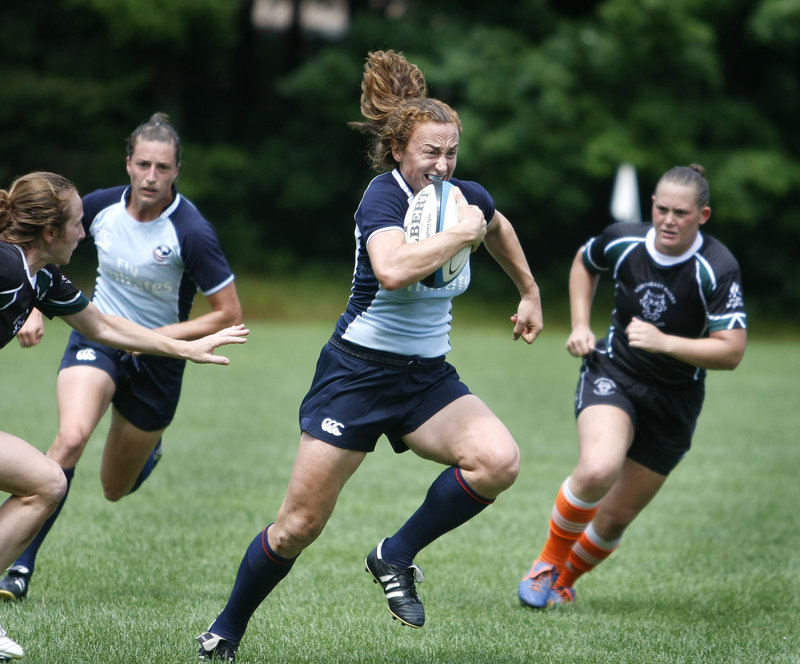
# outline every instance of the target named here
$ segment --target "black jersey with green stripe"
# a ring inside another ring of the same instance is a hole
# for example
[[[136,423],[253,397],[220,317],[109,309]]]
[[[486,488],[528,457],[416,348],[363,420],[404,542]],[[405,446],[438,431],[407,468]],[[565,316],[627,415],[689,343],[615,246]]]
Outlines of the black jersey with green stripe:
[[[630,347],[625,330],[633,317],[637,317],[656,326],[664,333],[691,338],[707,337],[711,332],[727,329],[744,329],[747,325],[742,293],[740,268],[734,256],[722,243],[710,236],[699,233],[692,247],[680,256],[669,256],[658,252],[655,246],[655,231],[650,223],[617,223],[609,226],[598,236],[589,240],[582,249],[583,264],[592,273],[611,272],[615,286],[615,308],[604,346],[598,343],[598,349],[603,350],[625,370],[643,379],[676,385],[704,380],[705,371],[676,359]]]
[[[18,246],[0,241],[0,349],[9,343],[14,337],[25,322],[34,306],[48,317],[70,315],[83,310],[89,303],[88,298],[69,281],[55,265],[47,265],[34,275],[30,274],[24,253]]]

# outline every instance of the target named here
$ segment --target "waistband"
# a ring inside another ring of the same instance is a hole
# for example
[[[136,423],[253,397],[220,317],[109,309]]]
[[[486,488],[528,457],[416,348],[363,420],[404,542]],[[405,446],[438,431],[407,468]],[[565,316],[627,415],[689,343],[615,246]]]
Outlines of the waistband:
[[[347,341],[335,333],[329,340],[329,345],[338,351],[356,359],[376,365],[405,370],[416,370],[427,369],[441,366],[445,361],[445,355],[433,358],[425,358],[398,354],[367,348]]]

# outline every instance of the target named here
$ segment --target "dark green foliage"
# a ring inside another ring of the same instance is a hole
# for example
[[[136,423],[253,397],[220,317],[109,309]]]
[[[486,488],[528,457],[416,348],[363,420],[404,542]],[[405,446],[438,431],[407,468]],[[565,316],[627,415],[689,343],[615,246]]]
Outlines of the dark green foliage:
[[[800,7],[788,0],[668,0],[550,3],[540,0],[487,4],[471,0],[412,1],[399,17],[386,3],[350,2],[350,29],[337,39],[300,31],[273,32],[256,28],[251,21],[254,0],[29,0],[0,7],[0,183],[35,167],[62,171],[84,191],[124,181],[124,138],[156,109],[170,113],[186,144],[180,187],[218,227],[223,243],[238,269],[277,272],[305,259],[350,263],[352,255],[352,214],[370,177],[365,138],[346,126],[358,118],[361,71],[367,51],[380,48],[400,49],[424,69],[431,93],[457,108],[465,125],[457,176],[483,182],[517,229],[538,277],[565,290],[565,271],[579,243],[611,221],[608,208],[614,173],[622,160],[637,166],[644,218],[649,216],[649,195],[659,175],[677,163],[702,162],[710,176],[713,214],[707,230],[727,243],[742,262],[750,307],[780,313],[800,306],[800,288],[790,275],[800,241],[799,80],[795,72],[800,49]],[[497,280],[481,275],[474,287],[492,294]]]

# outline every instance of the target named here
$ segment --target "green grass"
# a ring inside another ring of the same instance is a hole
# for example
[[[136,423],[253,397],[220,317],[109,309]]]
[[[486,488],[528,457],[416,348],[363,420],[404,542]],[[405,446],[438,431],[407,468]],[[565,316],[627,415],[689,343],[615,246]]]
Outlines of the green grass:
[[[363,571],[363,558],[380,538],[392,533],[417,506],[440,467],[407,454],[395,456],[384,439],[347,486],[326,530],[254,616],[239,652],[240,664],[362,662],[366,664],[575,662],[579,663],[800,662],[800,532],[796,506],[800,452],[797,442],[800,343],[790,340],[753,340],[738,371],[710,375],[707,401],[691,452],[626,536],[619,551],[578,583],[578,605],[540,614],[519,606],[515,586],[541,545],[557,488],[577,460],[571,401],[579,364],[563,350],[564,330],[548,329],[532,348],[512,341],[505,317],[479,323],[476,316],[457,317],[451,359],[466,382],[506,422],[523,451],[523,467],[516,485],[480,516],[431,545],[417,558],[427,577],[419,589],[429,618],[424,630],[407,630],[391,620],[380,591]],[[230,349],[231,367],[189,366],[179,413],[165,438],[165,455],[157,470],[138,493],[114,505],[103,500],[98,476],[105,426],[99,427],[79,465],[66,508],[41,553],[30,596],[19,604],[0,604],[0,621],[26,649],[26,663],[170,664],[194,661],[194,638],[223,608],[244,548],[278,510],[298,440],[297,407],[309,383],[316,358],[347,293],[334,296],[335,312],[323,322],[303,322],[302,306],[280,323],[255,322],[247,346]],[[55,432],[54,375],[68,329],[63,323],[52,323],[40,348],[22,351],[15,341],[2,351],[3,376],[2,427],[46,450]],[[15,386],[10,377],[23,376],[26,384]]]

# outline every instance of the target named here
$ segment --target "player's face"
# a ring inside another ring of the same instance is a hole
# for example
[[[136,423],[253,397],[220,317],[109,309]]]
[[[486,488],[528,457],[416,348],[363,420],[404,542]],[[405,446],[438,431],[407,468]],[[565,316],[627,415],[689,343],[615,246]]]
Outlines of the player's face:
[[[423,122],[414,130],[404,150],[393,149],[393,156],[398,162],[400,172],[415,194],[437,179],[449,180],[455,170],[460,136],[456,125],[451,123]]]
[[[652,198],[653,203],[652,207],[653,225],[656,233],[655,244],[657,250],[667,255],[678,256],[690,248],[696,237],[700,226],[707,221],[711,213],[710,207],[699,208],[696,201],[696,191],[690,186],[684,186],[669,182],[661,182]]]
[[[174,143],[137,139],[132,156],[128,157],[126,163],[127,171],[130,177],[131,192],[127,210],[138,221],[151,221],[157,219],[165,208],[172,202],[172,186],[179,172],[179,166],[176,161],[176,149]]]
[[[71,256],[77,245],[85,236],[84,228],[81,222],[83,215],[82,201],[78,193],[74,191],[70,199],[68,207],[69,211],[69,218],[59,234],[54,238],[49,247],[49,261],[57,265],[64,265],[69,263]]]

